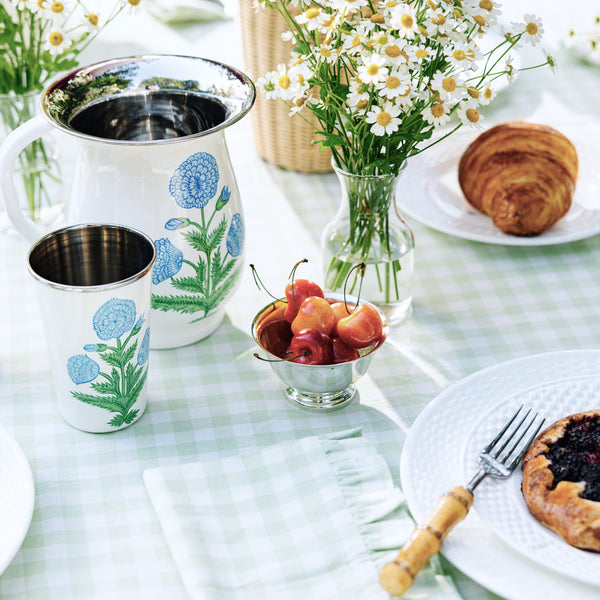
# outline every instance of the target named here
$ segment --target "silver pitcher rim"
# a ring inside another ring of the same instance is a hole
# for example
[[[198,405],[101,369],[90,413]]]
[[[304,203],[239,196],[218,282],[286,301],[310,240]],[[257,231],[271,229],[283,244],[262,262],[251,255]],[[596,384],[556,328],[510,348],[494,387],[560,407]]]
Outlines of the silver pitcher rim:
[[[176,143],[209,135],[226,128],[240,120],[252,107],[256,98],[256,90],[253,82],[247,75],[235,67],[203,57],[172,54],[145,54],[105,60],[77,68],[53,80],[45,89],[41,97],[42,114],[54,125],[66,133],[83,139],[118,145],[136,146]],[[72,127],[71,123],[84,109],[112,98],[155,93],[162,91],[191,94],[222,105],[225,115],[222,121],[210,128],[187,135],[162,139],[140,140],[107,138],[82,132]]]

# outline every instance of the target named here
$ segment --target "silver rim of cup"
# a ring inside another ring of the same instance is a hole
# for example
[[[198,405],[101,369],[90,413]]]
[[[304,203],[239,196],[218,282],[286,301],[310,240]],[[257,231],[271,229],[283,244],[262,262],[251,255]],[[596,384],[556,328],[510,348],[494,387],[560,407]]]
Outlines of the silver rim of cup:
[[[121,225],[93,223],[68,226],[46,234],[33,245],[28,254],[27,267],[31,275],[40,283],[56,289],[83,292],[94,292],[119,288],[144,277],[152,270],[156,257],[156,248],[151,238],[139,230]]]

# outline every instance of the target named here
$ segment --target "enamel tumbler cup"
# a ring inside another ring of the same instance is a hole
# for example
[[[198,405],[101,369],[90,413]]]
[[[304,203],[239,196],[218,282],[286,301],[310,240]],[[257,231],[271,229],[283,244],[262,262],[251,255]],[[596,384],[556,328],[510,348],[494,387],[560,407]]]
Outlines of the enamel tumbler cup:
[[[193,343],[210,335],[222,322],[225,306],[239,285],[242,271],[245,233],[242,205],[224,133],[250,110],[255,100],[255,86],[245,74],[226,65],[198,57],[167,55],[145,55],[110,60],[79,68],[55,80],[41,95],[41,114],[21,125],[8,136],[0,148],[0,192],[13,225],[31,244],[43,234],[21,209],[21,203],[12,179],[16,158],[25,146],[53,130],[76,143],[71,189],[65,224],[90,223],[113,223],[141,230],[155,241],[157,257],[152,276],[153,348],[173,348]]]
[[[150,237],[132,228],[105,224],[86,224],[64,228],[48,234],[35,243],[29,253],[27,267],[34,280],[43,321],[60,412],[67,423],[80,430],[96,433],[110,432],[125,428],[141,417],[147,405],[147,382],[150,336],[151,273],[156,257],[156,249]]]

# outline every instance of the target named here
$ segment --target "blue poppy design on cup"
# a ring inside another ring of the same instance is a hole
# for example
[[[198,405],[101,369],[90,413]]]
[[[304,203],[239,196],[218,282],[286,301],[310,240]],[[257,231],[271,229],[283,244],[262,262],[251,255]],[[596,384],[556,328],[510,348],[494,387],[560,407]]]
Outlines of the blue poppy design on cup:
[[[77,385],[90,382],[96,379],[100,371],[98,363],[84,354],[78,354],[70,357],[67,362],[67,372],[72,381]]]
[[[226,240],[226,246],[229,253],[232,257],[237,257],[241,254],[243,247],[245,234],[243,221],[240,213],[235,213],[232,218]]]
[[[136,311],[135,304],[132,300],[113,298],[103,304],[96,312],[93,318],[93,326],[99,339],[105,341],[115,338],[119,338],[126,332],[132,329],[136,318]]]
[[[148,361],[149,355],[149,330],[147,328],[139,348],[137,358],[138,365],[142,366]]]
[[[156,285],[176,275],[181,269],[183,261],[183,252],[178,248],[167,238],[162,238],[154,241],[157,251],[157,255],[152,275],[152,282]]]
[[[219,177],[219,171],[216,159],[211,154],[204,152],[198,152],[185,159],[175,171],[170,181],[169,192],[174,198],[176,203],[183,208],[188,209],[205,207],[216,194]]]

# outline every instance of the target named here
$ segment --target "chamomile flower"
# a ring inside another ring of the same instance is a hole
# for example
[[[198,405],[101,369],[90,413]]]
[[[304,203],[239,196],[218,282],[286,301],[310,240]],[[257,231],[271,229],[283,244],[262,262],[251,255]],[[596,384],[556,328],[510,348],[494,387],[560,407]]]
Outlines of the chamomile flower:
[[[541,19],[531,14],[524,14],[525,30],[525,34],[523,38],[528,41],[533,45],[535,45],[540,42],[543,34],[544,30]]]
[[[496,94],[495,92],[488,82],[485,82],[477,86],[471,85],[466,88],[467,93],[470,98],[476,101],[481,105],[487,105],[494,99]]]
[[[49,50],[50,54],[54,56],[62,53],[68,49],[72,42],[65,31],[58,28],[53,28],[48,34],[45,41],[46,48]]]
[[[347,14],[351,14],[355,12],[368,5],[367,0],[329,0],[327,5],[331,8],[335,10],[343,11],[345,10]]]
[[[449,121],[451,117],[446,111],[446,105],[442,102],[436,102],[424,108],[422,113],[424,120],[435,127],[440,127],[444,125]]]
[[[513,63],[513,59],[511,55],[508,55],[505,60],[505,68],[504,68],[507,78],[509,84],[510,86],[513,82],[517,71]]]
[[[457,115],[463,124],[469,126],[477,128],[481,128],[482,126],[481,122],[485,119],[484,118],[477,108],[477,103],[472,100],[465,100],[460,102],[456,110]]]
[[[324,21],[329,15],[323,13],[319,7],[311,7],[294,18],[299,25],[305,25],[308,31],[313,31],[319,29],[322,25]]]
[[[379,91],[379,96],[389,99],[393,99],[402,94],[405,94],[410,87],[410,76],[402,73],[397,70],[393,70],[384,81],[376,84],[376,87]]]
[[[363,59],[363,64],[358,69],[358,75],[361,81],[365,83],[379,83],[384,81],[388,75],[388,70],[385,66],[385,58],[379,54],[373,53]]]
[[[367,123],[372,124],[370,130],[373,134],[378,136],[389,135],[398,130],[401,120],[398,115],[400,114],[400,109],[390,102],[386,102],[383,107],[375,106],[368,112],[365,120]]]
[[[101,21],[98,13],[89,12],[84,15],[85,19],[84,23],[86,30],[92,33],[99,30]]]
[[[386,44],[382,49],[382,54],[385,55],[387,64],[392,66],[407,65],[409,62],[410,58],[408,50],[409,46],[406,40],[401,39],[401,40],[391,36],[389,36]]]
[[[277,67],[277,77],[272,80],[278,92],[278,96],[284,100],[291,100],[300,95],[300,85],[296,77],[291,77],[285,65],[282,64]]]
[[[68,13],[64,3],[59,1],[48,2],[46,13],[51,20],[55,22],[59,21],[64,22],[66,18]]]
[[[135,14],[140,13],[142,0],[121,0],[121,4],[127,9],[128,14]]]
[[[349,107],[355,111],[360,114],[364,114],[368,108],[370,104],[370,94],[368,90],[360,92],[360,87],[349,93],[346,99],[346,102]]]
[[[461,68],[465,70],[474,70],[477,68],[476,61],[481,60],[481,52],[474,42],[468,43],[457,43],[447,48],[446,55],[449,61],[454,67]]]
[[[399,37],[413,40],[419,32],[419,28],[416,15],[416,9],[403,2],[391,10],[390,25],[397,30]]]
[[[445,101],[451,101],[456,100],[463,95],[463,82],[459,75],[453,74],[445,74],[440,71],[437,71],[432,79],[430,83],[432,89],[438,92],[440,100]]]
[[[465,7],[466,11],[472,20],[481,28],[489,27],[496,24],[498,17],[501,13],[492,0],[468,0]]]
[[[543,52],[545,57],[546,63],[551,69],[554,75],[556,73],[558,69],[558,65],[556,59],[553,55],[550,55],[545,49]]]
[[[326,44],[322,44],[322,45],[315,47],[314,52],[320,63],[321,62],[334,63],[337,59],[337,52],[330,46]]]
[[[263,91],[267,99],[274,99],[279,98],[279,90],[276,84],[277,79],[279,75],[278,71],[273,71],[266,73],[264,77],[259,77],[256,82],[256,87]]]

